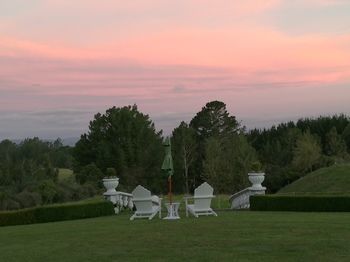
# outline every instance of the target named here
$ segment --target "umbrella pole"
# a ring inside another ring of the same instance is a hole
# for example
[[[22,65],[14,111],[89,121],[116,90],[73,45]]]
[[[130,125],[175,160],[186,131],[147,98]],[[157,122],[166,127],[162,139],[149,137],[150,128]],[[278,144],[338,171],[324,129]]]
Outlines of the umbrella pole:
[[[172,203],[172,181],[171,177],[173,176],[169,176],[168,180],[169,186],[169,200],[171,206]]]

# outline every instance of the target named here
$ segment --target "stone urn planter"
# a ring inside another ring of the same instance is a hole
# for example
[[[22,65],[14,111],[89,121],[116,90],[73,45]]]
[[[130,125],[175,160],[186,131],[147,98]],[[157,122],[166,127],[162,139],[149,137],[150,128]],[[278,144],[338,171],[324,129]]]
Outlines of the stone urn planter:
[[[262,182],[264,181],[265,177],[265,173],[263,172],[251,172],[249,173],[248,174],[248,178],[251,183],[252,183],[252,187],[250,187],[251,189],[256,190],[265,190],[266,188],[262,186]]]
[[[106,195],[116,195],[117,193],[115,189],[119,184],[119,178],[115,177],[111,178],[104,178],[103,180],[103,184],[107,191],[103,194]]]

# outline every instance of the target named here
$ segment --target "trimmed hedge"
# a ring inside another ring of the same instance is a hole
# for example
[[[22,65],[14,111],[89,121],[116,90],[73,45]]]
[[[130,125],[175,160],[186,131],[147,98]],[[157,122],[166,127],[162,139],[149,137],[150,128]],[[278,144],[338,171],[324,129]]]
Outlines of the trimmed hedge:
[[[256,211],[300,211],[309,212],[307,211],[316,212],[350,212],[350,196],[292,196],[270,195],[256,195],[250,197],[250,209]]]
[[[34,214],[34,208],[29,208],[31,209],[25,209],[14,211],[8,211],[0,212],[0,226],[16,225],[37,223]]]
[[[58,221],[80,219],[88,218],[111,215],[114,214],[114,208],[112,202],[108,201],[101,201],[97,202],[74,203],[44,206],[13,211],[0,212],[0,226],[17,225],[51,222]]]

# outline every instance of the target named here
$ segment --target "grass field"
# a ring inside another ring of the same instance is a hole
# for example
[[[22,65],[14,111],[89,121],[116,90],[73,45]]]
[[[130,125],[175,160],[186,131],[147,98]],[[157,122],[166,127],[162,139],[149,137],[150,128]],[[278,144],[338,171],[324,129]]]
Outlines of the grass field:
[[[219,194],[221,195],[217,195],[212,199],[211,206],[211,207],[217,210],[229,209],[230,207],[230,203],[229,201],[230,195],[229,195]],[[180,203],[183,208],[185,204],[184,199],[184,195],[173,195],[173,201],[176,202],[180,202]],[[92,202],[98,200],[102,200],[105,198],[101,195],[97,195],[97,196],[79,201],[77,202]],[[168,195],[160,195],[161,198],[162,196],[162,208],[165,212],[166,209],[164,205],[165,202],[168,202]],[[75,202],[70,202],[73,203]]]
[[[58,180],[60,181],[70,179],[72,176],[73,178],[73,170],[69,169],[60,168],[59,171],[58,176]]]
[[[341,165],[335,165],[325,168],[320,169],[305,176],[306,177],[301,178],[287,186],[281,189],[277,194],[286,194],[290,195],[297,194],[301,194],[305,195],[312,194],[324,195],[322,194],[331,195],[350,195],[350,164],[343,164]]]
[[[129,221],[130,214],[126,213],[118,216],[113,216],[90,219],[0,228],[0,261],[20,261],[350,261],[350,213],[307,213],[277,212],[253,212],[247,211],[235,212],[227,211],[218,213],[219,217],[183,218],[177,221],[166,221],[155,218],[151,221],[145,220]]]

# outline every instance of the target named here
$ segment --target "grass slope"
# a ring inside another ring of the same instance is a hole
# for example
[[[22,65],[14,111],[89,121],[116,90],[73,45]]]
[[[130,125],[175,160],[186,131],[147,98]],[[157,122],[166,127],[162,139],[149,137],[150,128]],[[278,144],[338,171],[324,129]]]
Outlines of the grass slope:
[[[73,170],[69,169],[60,168],[59,171],[58,176],[58,180],[60,181],[69,179],[73,177]]]
[[[287,186],[281,189],[277,194],[310,194],[345,195],[350,195],[350,164],[344,164],[342,165],[334,165],[330,167],[320,169],[305,176],[301,178]]]
[[[129,214],[80,220],[22,226],[5,227],[0,229],[0,247],[1,261],[68,261],[208,261],[350,261],[350,230],[343,230],[350,227],[350,213],[303,213],[281,212],[251,212],[247,211],[235,212],[230,212],[219,212],[219,217],[183,218],[177,221],[167,221],[156,218],[150,221],[146,220],[129,221]]]

